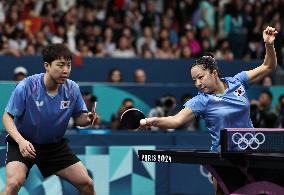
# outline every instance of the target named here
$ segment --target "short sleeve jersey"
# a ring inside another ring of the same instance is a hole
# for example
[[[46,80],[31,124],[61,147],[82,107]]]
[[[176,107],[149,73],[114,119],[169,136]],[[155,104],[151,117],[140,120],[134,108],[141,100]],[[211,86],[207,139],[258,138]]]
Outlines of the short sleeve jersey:
[[[245,71],[239,73],[233,77],[222,78],[222,81],[226,82],[228,87],[223,94],[206,94],[199,91],[198,95],[186,102],[184,106],[189,108],[192,110],[196,117],[200,117],[204,119],[207,127],[209,131],[212,138],[212,150],[218,150],[220,138],[220,130],[224,128],[252,128],[253,126],[250,117],[250,103],[246,93],[246,89],[248,88],[248,77]]]
[[[48,94],[44,84],[44,73],[40,74],[36,74],[29,77],[18,83],[11,96],[5,110],[7,112],[14,116],[14,121],[18,130],[23,137],[33,143],[39,144],[56,143],[64,136],[69,121],[71,116],[75,117],[75,118],[84,112],[88,112],[85,104],[80,92],[79,87],[74,81],[68,79],[60,86],[56,95],[52,96]]]

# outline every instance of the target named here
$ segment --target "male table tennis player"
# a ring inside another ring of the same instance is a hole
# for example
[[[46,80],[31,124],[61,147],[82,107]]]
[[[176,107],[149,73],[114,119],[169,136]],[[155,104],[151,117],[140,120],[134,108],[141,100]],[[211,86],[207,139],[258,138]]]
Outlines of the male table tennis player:
[[[89,176],[87,170],[82,163],[71,150],[68,145],[68,141],[63,138],[71,115],[75,118],[76,124],[83,126],[91,124],[93,120],[97,120],[97,114],[88,111],[82,97],[78,86],[75,82],[68,79],[71,71],[71,66],[72,54],[63,44],[53,44],[45,47],[42,54],[45,71],[45,73],[37,74],[31,76],[18,83],[11,96],[4,113],[3,118],[3,123],[5,128],[8,133],[7,140],[6,179],[6,184],[3,193],[5,195],[16,195],[24,183],[32,166],[36,164],[44,178],[54,174],[65,179],[71,183],[79,190],[81,195],[94,195],[95,193],[93,180]]]

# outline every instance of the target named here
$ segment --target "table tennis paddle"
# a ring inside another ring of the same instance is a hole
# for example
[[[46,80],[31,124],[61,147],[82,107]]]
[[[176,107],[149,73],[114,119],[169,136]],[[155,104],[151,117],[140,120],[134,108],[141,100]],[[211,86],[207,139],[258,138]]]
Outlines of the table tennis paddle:
[[[121,121],[120,119],[121,125],[122,127],[128,129],[132,130],[137,129],[140,125],[140,121],[141,119],[145,119],[145,114],[144,116],[143,112],[138,109],[134,108],[130,108],[123,112],[123,114],[121,116]]]

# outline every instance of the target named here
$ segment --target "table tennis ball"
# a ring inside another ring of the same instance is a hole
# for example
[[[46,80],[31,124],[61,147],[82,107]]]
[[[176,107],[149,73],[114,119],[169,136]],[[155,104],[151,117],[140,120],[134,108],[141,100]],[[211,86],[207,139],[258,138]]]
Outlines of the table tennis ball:
[[[141,119],[140,121],[140,125],[144,126],[145,125],[147,124],[146,119]]]

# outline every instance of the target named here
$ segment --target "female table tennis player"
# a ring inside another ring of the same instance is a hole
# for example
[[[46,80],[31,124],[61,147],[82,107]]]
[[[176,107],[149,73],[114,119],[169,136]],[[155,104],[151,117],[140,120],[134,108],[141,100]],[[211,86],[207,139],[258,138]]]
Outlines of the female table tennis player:
[[[218,150],[220,134],[220,129],[225,128],[252,128],[253,126],[249,116],[250,110],[250,104],[246,92],[246,90],[250,84],[256,83],[263,79],[267,75],[276,69],[277,65],[276,53],[274,47],[274,40],[278,32],[273,28],[268,26],[263,32],[263,37],[265,45],[266,51],[264,62],[256,68],[248,71],[243,71],[232,77],[221,78],[220,75],[216,60],[214,58],[211,54],[207,54],[196,60],[191,68],[191,75],[194,82],[199,91],[198,95],[197,95],[185,103],[183,108],[180,112],[173,116],[163,117],[156,117],[146,118],[146,125],[141,125],[140,128],[144,128],[147,126],[154,126],[165,129],[175,128],[191,120],[195,117],[203,117],[206,122],[207,127],[212,137],[212,150]]]
[[[162,129],[173,129],[197,117],[203,117],[205,121],[212,138],[212,145],[211,150],[218,152],[219,148],[220,130],[224,128],[252,128],[253,125],[250,119],[250,103],[246,93],[246,90],[250,84],[256,83],[263,79],[267,75],[276,69],[277,65],[276,52],[275,53],[274,43],[275,37],[278,32],[272,27],[268,26],[263,32],[263,39],[265,44],[266,52],[264,60],[262,64],[254,69],[240,72],[233,77],[227,77],[221,78],[216,61],[212,55],[205,55],[195,61],[191,68],[191,75],[196,87],[199,91],[198,95],[197,95],[185,103],[183,108],[180,112],[173,116],[163,117],[156,117],[146,118],[146,124],[140,125],[139,129],[147,128],[150,126],[155,126]]]

